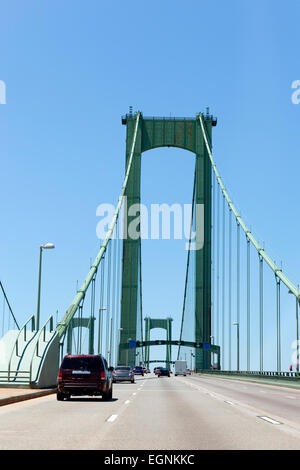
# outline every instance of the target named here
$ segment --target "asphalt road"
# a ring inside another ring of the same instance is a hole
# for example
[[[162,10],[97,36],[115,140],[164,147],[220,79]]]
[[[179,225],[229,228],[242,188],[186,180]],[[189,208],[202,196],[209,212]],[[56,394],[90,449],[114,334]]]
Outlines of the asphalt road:
[[[0,449],[67,449],[146,450],[229,449],[300,449],[300,391],[286,388],[203,376],[171,377],[158,378],[151,373],[143,378],[138,377],[135,384],[114,384],[113,401],[105,402],[97,398],[81,397],[58,403],[55,395],[48,396],[5,406],[0,408]]]

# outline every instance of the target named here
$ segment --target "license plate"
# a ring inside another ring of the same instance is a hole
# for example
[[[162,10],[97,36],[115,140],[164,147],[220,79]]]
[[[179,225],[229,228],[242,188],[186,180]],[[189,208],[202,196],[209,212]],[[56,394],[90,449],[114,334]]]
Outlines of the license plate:
[[[91,372],[89,371],[73,370],[72,373],[73,374],[91,374]]]

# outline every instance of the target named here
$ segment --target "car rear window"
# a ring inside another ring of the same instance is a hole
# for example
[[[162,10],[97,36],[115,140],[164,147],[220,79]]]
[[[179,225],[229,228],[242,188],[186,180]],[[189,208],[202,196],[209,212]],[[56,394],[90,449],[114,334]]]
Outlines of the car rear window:
[[[62,369],[83,370],[103,370],[103,365],[101,360],[100,357],[65,357],[62,363]]]
[[[122,370],[126,371],[130,371],[132,369],[129,367],[123,366],[125,367],[116,367],[115,370],[117,370],[124,371]]]

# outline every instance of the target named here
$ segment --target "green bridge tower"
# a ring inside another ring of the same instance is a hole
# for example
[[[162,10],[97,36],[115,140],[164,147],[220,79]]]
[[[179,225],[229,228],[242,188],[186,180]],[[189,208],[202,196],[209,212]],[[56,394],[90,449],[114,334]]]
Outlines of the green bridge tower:
[[[119,355],[119,364],[128,364],[134,367],[136,360],[136,351],[134,347],[128,349],[129,341],[141,339],[142,335],[141,287],[141,238],[131,239],[128,235],[128,225],[137,217],[129,214],[131,204],[140,204],[141,178],[141,154],[148,150],[160,147],[178,147],[189,151],[195,154],[195,203],[204,206],[204,245],[195,252],[195,328],[194,337],[195,341],[210,343],[211,329],[211,191],[212,169],[201,128],[199,114],[192,118],[180,118],[146,117],[140,116],[132,164],[125,194],[127,198],[127,205],[124,216],[127,221],[124,225],[121,314],[121,329]],[[122,124],[126,125],[126,168],[128,163],[132,145],[137,115],[130,112],[122,118]],[[210,351],[202,350],[196,350],[195,364],[197,369],[207,369],[210,365]],[[211,146],[212,126],[216,126],[216,120],[208,112],[203,117],[206,132]]]

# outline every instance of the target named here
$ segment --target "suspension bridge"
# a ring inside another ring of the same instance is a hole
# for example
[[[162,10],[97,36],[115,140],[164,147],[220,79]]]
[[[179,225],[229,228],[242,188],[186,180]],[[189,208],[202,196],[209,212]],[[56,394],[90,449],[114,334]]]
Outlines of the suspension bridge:
[[[59,363],[65,353],[82,354],[103,354],[111,366],[143,364],[147,366],[154,361],[150,359],[150,348],[166,346],[166,357],[161,359],[169,368],[175,359],[194,358],[193,370],[200,371],[216,370],[267,374],[264,357],[264,339],[271,327],[273,333],[271,339],[276,362],[271,372],[275,374],[287,373],[282,368],[282,337],[281,302],[282,290],[294,297],[296,317],[295,326],[297,345],[296,376],[299,371],[298,354],[298,310],[300,291],[271,258],[246,224],[230,197],[217,169],[212,153],[212,134],[218,120],[207,111],[190,118],[144,117],[142,112],[130,112],[122,118],[122,124],[126,126],[126,170],[116,209],[98,253],[83,283],[78,289],[65,314],[57,323],[52,315],[41,327],[34,314],[23,325],[19,325],[1,282],[1,293],[3,300],[2,329],[0,343],[0,382],[2,386],[14,386],[47,387],[55,384]],[[135,217],[141,202],[141,157],[143,152],[160,147],[178,147],[194,154],[195,160],[192,205],[185,280],[182,303],[179,337],[172,339],[172,318],[158,319],[143,316],[142,277],[142,217]],[[157,328],[166,330],[167,340],[150,339],[150,330]],[[256,345],[259,367],[254,366],[251,334],[255,322]],[[266,289],[266,276],[274,284],[274,289]],[[237,344],[233,347],[233,332],[236,332]]]

